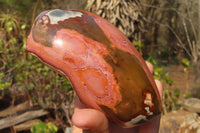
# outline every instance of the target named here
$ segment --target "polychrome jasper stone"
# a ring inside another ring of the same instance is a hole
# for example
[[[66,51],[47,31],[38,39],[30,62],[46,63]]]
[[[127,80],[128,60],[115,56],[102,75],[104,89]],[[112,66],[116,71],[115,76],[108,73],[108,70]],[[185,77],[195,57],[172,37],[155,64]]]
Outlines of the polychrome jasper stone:
[[[153,79],[144,61],[129,40],[115,27],[103,18],[89,12],[76,10],[64,10],[56,9],[42,12],[36,19],[27,40],[27,50],[40,58],[44,62],[65,74],[75,90],[80,100],[89,107],[102,111],[109,119],[117,123],[123,127],[132,127],[139,124],[144,123],[152,119],[156,116],[160,115],[161,111],[161,102],[159,94]]]

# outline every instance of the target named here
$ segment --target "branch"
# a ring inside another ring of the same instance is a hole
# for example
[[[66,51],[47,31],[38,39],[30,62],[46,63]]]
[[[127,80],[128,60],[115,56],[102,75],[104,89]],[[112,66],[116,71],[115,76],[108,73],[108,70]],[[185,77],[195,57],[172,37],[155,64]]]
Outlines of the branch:
[[[43,116],[47,114],[48,114],[48,112],[42,109],[34,111],[29,111],[17,116],[13,116],[7,117],[3,119],[0,120],[0,130],[6,128],[7,128],[14,125],[18,124],[25,121],[33,119],[39,117]]]
[[[187,39],[190,50],[191,52],[193,48],[192,45],[188,32],[187,28],[184,17],[182,20],[184,29],[186,35],[186,39]]]
[[[189,51],[185,46],[185,45],[182,41],[181,39],[171,26],[170,26],[166,24],[162,24],[159,22],[155,21],[156,24],[166,27],[174,34],[177,39],[179,43],[189,56],[192,57],[191,53]]]
[[[35,13],[38,5],[40,1],[41,0],[37,0],[37,1],[34,7],[32,15],[31,23],[33,23],[35,17]]]

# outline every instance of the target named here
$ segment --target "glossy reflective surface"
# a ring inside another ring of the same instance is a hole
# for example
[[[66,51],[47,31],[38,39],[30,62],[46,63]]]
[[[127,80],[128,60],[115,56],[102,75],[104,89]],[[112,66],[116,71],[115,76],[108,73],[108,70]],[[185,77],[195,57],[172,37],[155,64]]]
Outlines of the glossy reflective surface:
[[[65,74],[68,79],[69,79],[81,101],[90,107],[97,109],[103,112],[112,120],[124,127],[131,127],[145,122],[160,114],[161,112],[161,104],[159,94],[152,77],[144,61],[128,39],[116,28],[104,19],[94,14],[85,11],[71,10],[64,10],[56,9],[54,10],[44,11],[37,17],[27,40],[27,51],[33,53],[46,63]]]

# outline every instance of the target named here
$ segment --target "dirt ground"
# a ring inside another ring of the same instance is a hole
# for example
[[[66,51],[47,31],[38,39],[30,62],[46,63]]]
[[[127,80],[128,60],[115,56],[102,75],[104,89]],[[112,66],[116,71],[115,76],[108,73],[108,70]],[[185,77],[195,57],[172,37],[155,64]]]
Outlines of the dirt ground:
[[[164,89],[179,89],[180,91],[180,100],[184,98],[184,94],[188,93],[192,97],[200,97],[200,69],[195,71],[193,67],[189,67],[189,68],[184,70],[184,66],[180,65],[170,65],[172,66],[164,67],[164,72],[169,73],[169,77],[173,80],[173,84],[170,86],[167,85],[163,82]]]

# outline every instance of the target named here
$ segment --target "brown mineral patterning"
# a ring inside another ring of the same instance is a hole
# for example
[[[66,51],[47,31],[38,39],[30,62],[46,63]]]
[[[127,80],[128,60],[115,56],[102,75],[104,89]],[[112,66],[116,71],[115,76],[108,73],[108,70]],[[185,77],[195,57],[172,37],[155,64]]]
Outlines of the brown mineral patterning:
[[[27,40],[27,50],[39,57],[42,61],[65,74],[71,83],[81,101],[89,107],[102,111],[110,119],[123,127],[132,127],[139,124],[144,123],[150,120],[161,113],[161,103],[159,94],[151,74],[142,58],[128,39],[115,27],[103,18],[89,12],[76,10],[66,10],[56,9],[42,12],[36,19]]]

